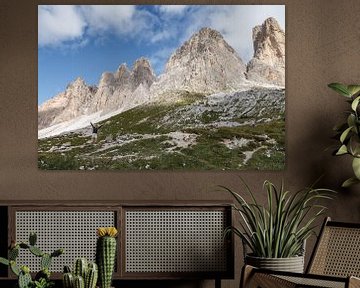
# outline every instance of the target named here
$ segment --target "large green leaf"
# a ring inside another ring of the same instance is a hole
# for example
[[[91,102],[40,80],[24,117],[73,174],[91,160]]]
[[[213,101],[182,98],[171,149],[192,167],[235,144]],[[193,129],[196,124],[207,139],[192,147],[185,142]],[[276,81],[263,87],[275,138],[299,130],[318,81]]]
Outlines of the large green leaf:
[[[348,153],[348,149],[347,149],[346,145],[342,145],[338,150],[336,153],[336,155],[343,155]]]
[[[360,98],[360,96],[357,97],[352,101],[351,106],[352,110],[355,111],[356,111],[359,104]]]
[[[347,88],[348,91],[351,96],[355,95],[360,92],[360,85],[348,85]]]
[[[360,180],[360,158],[354,157],[353,159],[352,166],[354,173],[355,174],[356,178]]]
[[[2,257],[0,257],[0,263],[5,265],[9,265],[9,260]]]
[[[360,180],[355,177],[353,177],[348,179],[342,183],[342,187],[347,188],[353,185],[360,183]]]
[[[351,126],[349,127],[345,130],[343,132],[340,137],[341,144],[342,142],[343,144],[346,139],[349,133],[352,129],[353,127]]]
[[[356,117],[355,115],[351,113],[351,115],[350,113],[347,119],[347,123],[349,127],[351,126],[355,126],[356,124]]]
[[[346,85],[339,83],[330,83],[332,84],[328,84],[328,87],[332,89],[338,93],[346,97],[351,97],[351,95],[348,89],[347,85]]]

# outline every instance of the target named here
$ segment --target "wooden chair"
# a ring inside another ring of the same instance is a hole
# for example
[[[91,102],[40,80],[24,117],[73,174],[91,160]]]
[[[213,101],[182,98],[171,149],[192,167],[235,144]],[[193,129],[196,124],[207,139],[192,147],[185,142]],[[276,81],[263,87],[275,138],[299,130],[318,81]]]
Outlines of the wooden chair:
[[[260,269],[247,265],[243,268],[240,287],[245,288],[250,288],[299,287],[315,287],[344,288],[351,288],[360,287],[360,248],[360,224],[351,223],[333,222],[330,218],[326,218],[323,225],[305,274],[286,272],[282,272]]]

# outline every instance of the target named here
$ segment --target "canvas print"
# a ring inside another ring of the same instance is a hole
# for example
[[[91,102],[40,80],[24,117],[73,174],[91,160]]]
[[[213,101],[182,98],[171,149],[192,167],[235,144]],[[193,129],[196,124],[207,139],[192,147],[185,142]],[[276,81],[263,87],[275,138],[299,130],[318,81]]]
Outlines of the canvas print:
[[[172,170],[282,170],[285,164],[285,5],[38,5],[38,168],[45,170]]]

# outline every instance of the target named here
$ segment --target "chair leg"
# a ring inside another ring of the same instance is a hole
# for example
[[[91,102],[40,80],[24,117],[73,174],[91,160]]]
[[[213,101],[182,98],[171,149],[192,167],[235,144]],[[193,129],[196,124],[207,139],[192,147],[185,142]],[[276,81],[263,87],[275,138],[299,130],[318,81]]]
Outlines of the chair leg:
[[[221,288],[221,278],[216,278],[215,281],[215,288]]]
[[[254,269],[255,268],[249,265],[244,265],[244,268],[243,266],[241,276],[239,288],[245,288],[249,285]]]

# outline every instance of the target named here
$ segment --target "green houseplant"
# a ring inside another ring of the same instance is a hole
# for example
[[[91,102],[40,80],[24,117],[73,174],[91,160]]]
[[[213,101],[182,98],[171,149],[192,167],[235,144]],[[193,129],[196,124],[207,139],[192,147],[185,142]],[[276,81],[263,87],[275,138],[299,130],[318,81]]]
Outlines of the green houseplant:
[[[339,147],[333,153],[338,156],[343,155],[350,155],[352,158],[352,166],[354,174],[354,177],[352,177],[343,182],[342,186],[345,187],[360,183],[360,109],[359,105],[360,99],[360,85],[346,85],[338,83],[332,83],[327,86],[332,89],[342,96],[346,97],[347,101],[350,105],[350,109],[349,109],[346,122],[342,123],[333,129],[338,133],[339,143]]]
[[[265,206],[260,204],[247,184],[242,180],[244,184],[246,192],[252,201],[246,201],[245,198],[238,193],[226,187],[220,186],[233,196],[235,200],[233,207],[238,213],[240,217],[239,223],[240,227],[229,227],[226,231],[226,233],[232,232],[241,238],[245,247],[248,247],[251,253],[245,255],[245,263],[253,266],[275,270],[283,270],[295,272],[303,272],[304,260],[304,243],[314,232],[316,219],[324,213],[326,207],[318,204],[318,200],[325,199],[331,199],[331,196],[334,191],[326,189],[305,188],[295,193],[291,193],[285,190],[283,185],[278,189],[269,181],[264,181],[264,186],[267,196],[267,202]]]
[[[18,288],[50,288],[55,284],[50,279],[50,266],[54,257],[58,257],[64,253],[64,249],[58,249],[50,253],[46,253],[41,250],[36,244],[37,240],[37,235],[34,233],[30,233],[29,239],[29,243],[20,242],[18,243],[15,242],[11,244],[8,253],[8,259],[0,257],[0,263],[5,265],[10,266],[11,271],[18,277]],[[19,255],[20,249],[28,250],[32,254],[40,258],[40,264],[41,270],[36,274],[33,280],[30,273],[30,269],[27,265],[19,266],[16,262],[17,258]]]
[[[115,227],[101,227],[97,229],[97,236],[98,236],[96,248],[96,261],[98,266],[99,272],[99,288],[111,288],[112,276],[114,271],[114,267],[116,258],[116,249],[117,243],[116,239],[118,232]]]
[[[95,288],[97,283],[98,275],[98,268],[96,263],[90,262],[85,258],[79,258],[75,260],[73,272],[69,266],[64,266],[64,271],[62,279],[64,288]]]

